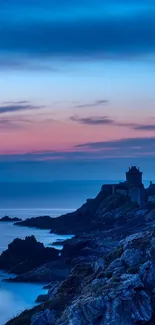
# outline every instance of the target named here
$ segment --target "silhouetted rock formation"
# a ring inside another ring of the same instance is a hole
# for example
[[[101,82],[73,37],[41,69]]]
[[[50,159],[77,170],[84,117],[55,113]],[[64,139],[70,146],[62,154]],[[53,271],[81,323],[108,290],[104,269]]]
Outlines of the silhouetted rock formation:
[[[36,227],[42,229],[51,229],[51,233],[64,234],[77,234],[81,233],[90,229],[94,229],[94,224],[93,222],[94,216],[101,203],[110,195],[110,191],[109,188],[105,188],[104,190],[100,191],[96,198],[87,200],[87,202],[74,212],[63,215],[58,218],[44,217],[32,218],[24,220],[25,221],[15,223],[15,225],[31,227]],[[128,199],[123,196],[118,195],[115,203],[115,207],[118,207],[126,201],[130,201]]]
[[[36,267],[31,270],[27,272],[23,272],[19,275],[13,278],[7,279],[7,281],[12,282],[23,282],[42,283],[49,283],[52,281],[61,281],[65,279],[69,274],[71,267],[70,265],[66,263],[65,259],[61,258],[60,258],[55,261],[54,261],[47,263],[41,264],[40,266]]]
[[[54,220],[49,216],[44,216],[40,217],[36,217],[38,218],[32,217],[34,218],[29,218],[21,222],[16,222],[15,225],[31,227],[34,228],[32,227],[36,228],[36,227],[40,229],[51,229],[52,224],[52,220]]]
[[[8,216],[3,216],[5,217],[0,218],[0,222],[17,222],[23,220],[21,218],[15,217],[12,218]]]
[[[1,254],[0,257],[0,268],[8,271],[11,273],[21,274],[29,271],[36,267],[41,265],[44,263],[50,262],[58,259],[59,257],[59,251],[53,248],[45,248],[43,244],[36,241],[35,236],[30,236],[32,237],[26,237],[24,240],[20,239],[15,239],[12,243],[8,245],[8,249]]]

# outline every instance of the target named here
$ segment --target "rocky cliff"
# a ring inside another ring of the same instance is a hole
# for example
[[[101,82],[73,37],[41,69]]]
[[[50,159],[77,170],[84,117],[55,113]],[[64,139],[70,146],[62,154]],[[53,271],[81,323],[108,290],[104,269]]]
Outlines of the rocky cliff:
[[[49,294],[43,299],[47,298],[45,302],[28,311],[25,311],[19,316],[7,323],[7,325],[99,325],[138,325],[142,324],[151,325],[155,324],[155,206],[149,205],[142,209],[132,203],[125,197],[121,195],[110,195],[100,192],[98,196],[93,200],[89,201],[74,213],[63,216],[51,222],[53,223],[52,231],[63,232],[68,227],[70,233],[76,233],[75,237],[65,242],[60,259],[64,260],[70,271],[64,280],[57,281],[56,284],[49,284]],[[16,280],[23,281],[26,275],[21,275]],[[27,282],[29,278],[29,274],[27,272]],[[31,276],[35,273],[32,269]],[[26,225],[30,225],[30,221]]]

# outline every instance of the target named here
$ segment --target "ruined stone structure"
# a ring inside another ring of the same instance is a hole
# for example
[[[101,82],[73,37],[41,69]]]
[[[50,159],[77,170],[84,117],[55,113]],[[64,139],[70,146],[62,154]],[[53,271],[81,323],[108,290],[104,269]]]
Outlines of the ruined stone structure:
[[[132,202],[133,202],[137,203],[140,207],[145,205],[146,204],[148,200],[148,196],[147,191],[144,187],[143,183],[142,182],[142,175],[143,173],[135,166],[131,166],[127,172],[126,173],[126,181],[118,183],[118,184],[103,185],[102,188],[103,189],[109,190],[109,193],[112,194],[121,194],[130,198]]]

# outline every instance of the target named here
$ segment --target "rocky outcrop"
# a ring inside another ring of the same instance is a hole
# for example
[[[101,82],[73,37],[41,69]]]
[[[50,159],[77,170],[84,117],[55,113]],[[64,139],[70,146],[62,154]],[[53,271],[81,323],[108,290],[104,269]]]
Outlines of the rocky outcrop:
[[[52,281],[61,281],[63,280],[69,275],[70,271],[70,265],[66,264],[65,260],[59,258],[55,261],[49,262],[51,263],[46,263],[27,272],[25,272],[13,278],[9,279],[7,279],[7,281],[14,282],[23,282],[42,283],[49,283]]]
[[[3,216],[5,217],[0,218],[0,222],[18,222],[22,221],[22,219],[17,217],[14,217],[12,218],[8,216]]]
[[[48,294],[42,294],[38,296],[35,302],[38,303],[42,303],[48,301]]]
[[[25,226],[33,228],[46,229],[51,229],[52,225],[52,218],[49,216],[41,216],[43,217],[39,217],[35,218],[36,217],[29,218],[21,222],[15,222],[15,225],[21,226]]]
[[[155,237],[154,231],[145,231],[145,232],[131,236],[120,242],[117,248],[120,256],[116,258],[116,249],[112,252],[93,264],[83,265],[74,268],[68,279],[61,284],[57,292],[56,297],[51,300],[51,316],[54,310],[57,314],[57,318],[54,324],[61,325],[68,325],[73,324],[85,325],[83,324],[113,325],[122,324],[120,325],[149,324],[153,315],[153,303],[155,279],[154,276],[155,271],[154,266],[155,258],[153,250]],[[53,310],[55,298],[58,301],[64,297],[64,292],[68,297],[68,307],[58,313],[57,304]],[[40,324],[37,321],[36,325]]]
[[[36,227],[42,229],[51,229],[51,232],[59,234],[78,234],[84,231],[88,231],[88,229],[94,229],[95,225],[92,225],[92,220],[98,208],[103,201],[108,195],[109,197],[109,191],[106,189],[99,192],[99,194],[93,199],[87,200],[87,202],[74,212],[63,215],[58,218],[51,218],[47,216],[45,217],[31,218],[18,223],[19,222],[15,223],[15,225],[31,227]],[[116,202],[115,207],[118,206]],[[123,198],[122,203],[124,199],[125,198]]]
[[[103,288],[103,293],[96,297],[86,297],[82,299],[79,299],[72,304],[63,314],[57,322],[57,324],[65,325],[74,324],[84,325],[85,324],[111,325],[116,324],[122,325],[126,324],[127,325],[136,324],[139,322],[147,322],[151,319],[152,315],[152,311],[151,302],[149,295],[144,291],[144,287],[138,275],[128,275],[124,274],[118,279],[117,284],[110,285],[112,284],[109,281],[109,287],[106,289]]]
[[[139,324],[153,325],[155,320],[155,229],[153,208],[139,208],[121,195],[104,196],[101,192],[96,199],[88,201],[84,206],[72,214],[61,217],[54,221],[52,220],[53,231],[64,232],[68,226],[69,232],[77,227],[76,236],[69,240],[65,241],[60,257],[55,261],[42,265],[16,278],[16,281],[30,281],[43,279],[42,274],[48,279],[48,295],[45,302],[29,311],[24,312],[12,321],[8,322],[8,325],[85,325],[141,325]],[[62,260],[64,264],[61,271],[68,269],[64,278],[53,278],[57,263]],[[58,280],[57,285],[51,283],[52,280]]]
[[[57,293],[59,289],[61,283],[59,282],[61,281],[52,281],[50,284],[50,286],[48,292],[48,299],[50,300],[54,298],[54,297]]]
[[[32,218],[19,222],[15,223],[15,225],[33,227],[43,229],[51,229],[51,233],[64,234],[69,234],[80,235],[80,236],[84,233],[99,231],[108,231],[113,232],[118,236],[123,238],[129,234],[135,232],[135,226],[140,230],[145,223],[148,215],[150,213],[150,209],[144,208],[146,209],[139,208],[132,202],[126,197],[120,194],[111,195],[109,196],[106,190],[102,190],[94,199],[88,201],[80,208],[74,212],[63,215],[58,218],[44,217]],[[128,223],[128,228],[123,226]]]
[[[56,320],[56,316],[55,311],[52,311],[48,309],[44,310],[46,311],[39,312],[35,314],[32,318],[31,324],[34,325],[38,325],[36,324],[43,325],[47,324],[51,325],[55,325]]]
[[[60,247],[61,245],[61,248],[64,244],[65,240],[63,239],[57,239],[56,241],[51,244],[51,246],[56,246]]]
[[[155,240],[155,231],[149,230],[131,235],[120,241],[115,248],[105,254],[94,262],[77,265],[73,268],[69,276],[63,281],[49,284],[48,299],[45,303],[30,311],[29,323],[27,320],[25,325],[29,325],[31,319],[31,325],[47,325],[51,324],[60,325],[68,325],[73,324],[85,325],[89,324],[106,325],[134,325],[143,324],[150,325],[154,316],[155,306],[154,308],[155,264],[154,246]],[[9,325],[24,324],[23,319],[23,314],[13,321],[16,323],[8,323]]]
[[[59,258],[59,251],[53,248],[45,248],[43,244],[36,241],[35,236],[30,236],[32,237],[26,237],[24,240],[20,239],[15,239],[12,243],[8,245],[8,249],[1,254],[0,257],[0,268],[9,271],[10,273],[21,274],[29,271],[45,263],[60,259]]]
[[[58,291],[61,283],[60,281],[52,281],[48,286],[48,293],[46,294],[42,294],[37,297],[36,302],[39,303],[45,302],[49,300],[52,300],[54,298]],[[46,285],[44,288],[46,289]]]

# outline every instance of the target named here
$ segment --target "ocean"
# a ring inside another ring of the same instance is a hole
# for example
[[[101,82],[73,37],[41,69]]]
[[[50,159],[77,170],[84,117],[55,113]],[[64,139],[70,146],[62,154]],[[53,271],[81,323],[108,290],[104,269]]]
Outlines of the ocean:
[[[99,190],[104,181],[56,181],[52,182],[46,183],[41,182],[29,183],[0,183],[0,209],[6,209],[6,214],[8,209],[33,209],[33,213],[35,212],[34,209],[44,209],[45,213],[47,213],[47,209],[58,209],[62,210],[67,209],[74,209],[80,206],[86,199],[90,197],[94,197]]]
[[[104,181],[88,181],[62,182],[47,183],[0,183],[0,218],[6,215],[13,217],[19,217],[23,219],[45,215],[49,215],[54,218],[66,213],[73,211],[84,203],[87,199],[95,196],[99,191],[103,182]],[[47,292],[41,288],[44,286],[41,284],[9,283],[1,281],[9,276],[6,272],[0,271],[0,321],[0,325],[4,325],[9,319],[15,316],[25,309],[30,308],[35,305],[35,300],[39,294]],[[10,242],[15,238],[25,238],[25,237],[33,234],[38,241],[42,242],[46,246],[50,245],[58,239],[65,239],[71,237],[67,235],[63,236],[49,233],[49,230],[43,230],[14,226],[13,223],[5,223],[0,222],[0,253],[5,250]],[[60,249],[62,247],[56,247]]]

